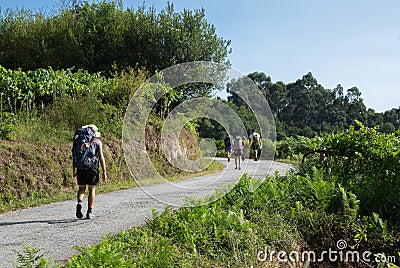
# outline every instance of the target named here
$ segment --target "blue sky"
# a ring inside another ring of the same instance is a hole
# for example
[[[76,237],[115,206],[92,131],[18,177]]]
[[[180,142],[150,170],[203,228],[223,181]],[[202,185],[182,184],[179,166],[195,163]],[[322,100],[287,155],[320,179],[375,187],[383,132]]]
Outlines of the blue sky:
[[[355,86],[360,89],[366,106],[379,112],[400,107],[400,0],[383,0],[379,1],[365,0],[264,0],[246,1],[212,0],[170,0],[177,11],[204,7],[208,21],[214,25],[219,36],[232,41],[230,59],[233,68],[245,74],[255,71],[263,72],[272,77],[273,82],[282,81],[286,83],[294,82],[310,71],[325,88],[333,88],[340,83],[345,90]],[[57,6],[58,0],[0,0],[0,6],[3,10],[7,8],[23,7],[31,9],[45,8],[51,10]],[[139,5],[152,6],[159,10],[166,6],[167,0],[149,1],[123,0],[124,7],[135,8]]]

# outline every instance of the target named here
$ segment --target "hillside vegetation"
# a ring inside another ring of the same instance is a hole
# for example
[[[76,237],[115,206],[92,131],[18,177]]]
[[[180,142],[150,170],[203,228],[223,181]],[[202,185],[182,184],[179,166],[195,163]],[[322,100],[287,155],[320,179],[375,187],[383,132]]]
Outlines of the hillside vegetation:
[[[274,82],[263,72],[255,72],[247,75],[259,88],[267,100],[276,123],[277,141],[263,135],[264,150],[277,148],[276,157],[296,162],[297,170],[284,176],[269,176],[255,192],[251,189],[258,181],[244,176],[226,196],[211,203],[201,200],[193,200],[197,206],[187,207],[174,211],[168,208],[148,221],[146,225],[127,230],[118,235],[105,237],[103,243],[78,249],[81,253],[62,265],[69,267],[266,267],[392,267],[400,262],[399,218],[400,110],[395,108],[380,114],[364,106],[360,91],[356,86],[345,90],[339,85],[333,89],[325,89],[310,72],[292,83]],[[230,42],[217,35],[214,26],[207,22],[204,10],[175,12],[171,4],[159,12],[152,8],[124,9],[120,1],[102,1],[91,3],[84,1],[72,1],[75,5],[66,5],[49,14],[27,10],[7,10],[1,14],[0,29],[0,212],[7,211],[75,197],[75,183],[72,179],[70,152],[74,130],[89,123],[98,125],[104,142],[109,181],[98,188],[101,192],[136,186],[133,174],[129,174],[124,159],[121,143],[121,133],[125,111],[132,96],[144,81],[164,68],[184,62],[205,61],[229,64]],[[169,112],[182,102],[198,97],[212,97],[214,85],[200,84],[166,89],[163,96],[154,106],[145,127],[146,148],[157,171],[169,180],[190,175],[169,164],[160,148],[160,133],[162,125]],[[219,123],[208,118],[198,118],[187,123],[180,135],[180,145],[188,150],[188,158],[199,157],[198,138],[213,138],[222,156],[223,150],[222,140],[226,131]],[[220,101],[238,114],[247,129],[258,128],[254,115],[246,104],[232,92],[244,82],[240,79],[227,83],[228,99]],[[50,267],[59,265],[41,257],[39,250],[27,247],[18,256],[21,267]],[[312,251],[316,253],[316,260],[296,259],[297,254]],[[345,259],[348,253],[371,253],[368,259]],[[335,250],[335,260],[324,254],[330,249]],[[218,170],[221,166],[213,165],[206,172]],[[295,253],[278,255],[278,251]]]
[[[72,178],[72,139],[75,129],[92,122],[99,126],[104,144],[105,155],[109,176],[108,183],[98,188],[102,192],[137,186],[125,163],[121,141],[121,132],[124,110],[131,94],[142,84],[148,74],[142,70],[124,72],[113,78],[106,78],[97,73],[92,75],[85,71],[73,72],[69,70],[55,71],[51,68],[25,72],[21,70],[10,70],[0,66],[0,82],[2,101],[1,111],[0,142],[0,212],[62,200],[75,198],[76,190],[76,183]],[[153,116],[152,125],[146,128],[146,145],[154,166],[161,175],[173,179],[190,175],[190,173],[182,171],[172,166],[160,150],[161,144],[159,139],[162,122],[160,118]],[[197,134],[190,129],[183,129],[180,138],[181,146],[187,150],[189,158],[199,157],[199,150],[197,146]],[[208,170],[219,170],[221,166],[214,163]]]

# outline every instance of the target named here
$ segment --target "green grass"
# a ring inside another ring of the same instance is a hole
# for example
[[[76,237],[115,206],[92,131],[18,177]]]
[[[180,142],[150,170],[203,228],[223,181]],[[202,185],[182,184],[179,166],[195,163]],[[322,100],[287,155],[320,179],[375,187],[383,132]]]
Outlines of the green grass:
[[[153,217],[144,226],[131,229],[112,236],[106,236],[100,244],[75,249],[82,253],[68,260],[66,267],[149,267],[274,267],[281,264],[276,259],[272,262],[260,262],[256,255],[267,247],[271,250],[297,251],[312,250],[319,252],[335,247],[338,240],[345,239],[351,248],[359,250],[369,250],[377,254],[383,250],[387,253],[394,255],[400,242],[389,232],[365,223],[356,215],[357,207],[352,206],[351,195],[334,183],[324,180],[322,173],[316,170],[314,174],[303,176],[290,174],[286,177],[270,176],[255,192],[251,192],[252,185],[259,182],[244,176],[227,195],[210,204],[203,203],[199,200],[200,206],[182,208],[176,211],[167,208],[160,214],[153,212]],[[330,263],[329,260],[319,265],[325,267],[337,267],[341,265],[337,262]],[[361,230],[366,231],[366,239],[361,241],[356,239]]]

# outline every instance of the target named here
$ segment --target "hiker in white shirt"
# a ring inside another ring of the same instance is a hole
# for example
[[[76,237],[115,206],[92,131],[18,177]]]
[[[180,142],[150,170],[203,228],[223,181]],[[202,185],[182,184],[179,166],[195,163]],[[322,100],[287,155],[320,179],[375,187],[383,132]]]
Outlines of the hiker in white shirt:
[[[260,134],[255,131],[255,129],[252,129],[252,132],[249,137],[249,141],[251,145],[250,146],[252,149],[254,153],[254,161],[258,161],[259,159],[259,155],[258,155],[260,147],[261,147],[261,138]]]

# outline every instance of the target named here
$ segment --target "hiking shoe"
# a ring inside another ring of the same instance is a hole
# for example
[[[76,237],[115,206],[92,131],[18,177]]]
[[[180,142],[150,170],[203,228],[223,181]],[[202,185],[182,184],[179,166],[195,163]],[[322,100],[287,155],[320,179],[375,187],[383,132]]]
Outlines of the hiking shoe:
[[[94,216],[92,211],[88,211],[86,214],[86,219],[92,219]]]
[[[230,162],[230,158],[228,156],[228,162]]]
[[[76,217],[80,219],[84,216],[83,215],[81,211],[82,207],[82,204],[78,203],[76,207]]]

